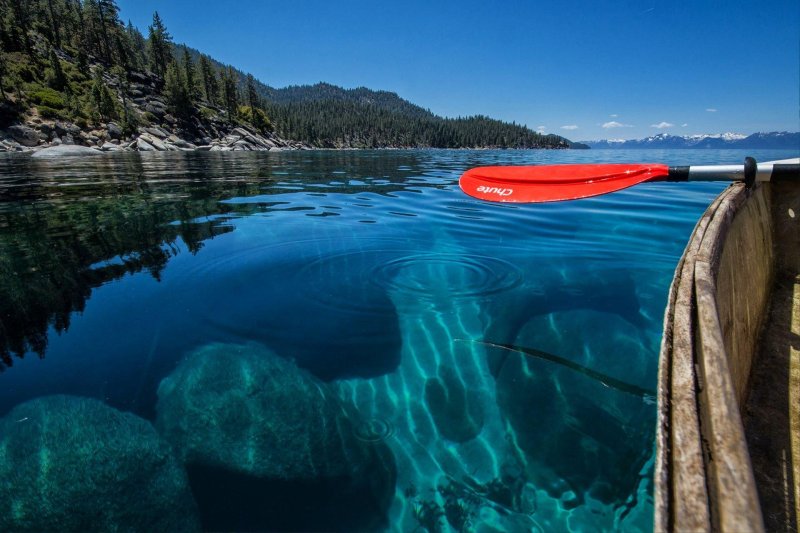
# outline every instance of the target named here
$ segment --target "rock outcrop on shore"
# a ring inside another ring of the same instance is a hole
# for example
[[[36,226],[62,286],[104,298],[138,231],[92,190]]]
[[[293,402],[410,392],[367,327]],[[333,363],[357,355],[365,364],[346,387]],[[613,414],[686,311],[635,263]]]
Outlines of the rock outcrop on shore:
[[[22,152],[35,151],[58,146],[80,146],[106,152],[133,151],[147,152],[160,151],[274,151],[298,149],[310,149],[307,145],[294,141],[288,141],[273,135],[266,136],[255,131],[247,125],[238,125],[229,129],[221,128],[217,130],[218,137],[202,136],[187,139],[188,135],[178,129],[156,125],[141,127],[135,135],[123,139],[119,126],[112,122],[95,129],[83,130],[74,124],[65,122],[48,122],[40,120],[24,125],[15,125],[4,131],[0,129],[0,152]],[[70,155],[78,155],[78,151],[73,151]]]
[[[19,152],[36,151],[54,146],[73,145],[98,149],[104,152],[133,151],[147,152],[158,151],[273,151],[312,148],[305,143],[283,139],[270,132],[261,132],[242,120],[227,120],[224,108],[205,101],[196,107],[190,118],[179,119],[174,116],[164,96],[157,90],[160,80],[150,73],[131,72],[124,87],[120,87],[119,79],[103,73],[105,84],[114,91],[120,108],[134,115],[139,125],[134,132],[124,133],[123,120],[92,123],[79,120],[80,125],[66,120],[44,118],[34,107],[18,117],[23,121],[0,130],[0,152]],[[2,103],[6,107],[12,104]]]

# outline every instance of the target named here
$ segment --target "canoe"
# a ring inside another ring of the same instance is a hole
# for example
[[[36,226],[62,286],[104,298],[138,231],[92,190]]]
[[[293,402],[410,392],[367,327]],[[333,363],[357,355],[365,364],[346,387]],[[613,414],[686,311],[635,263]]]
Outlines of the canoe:
[[[659,362],[657,449],[654,485],[655,531],[797,531],[800,512],[800,181],[756,184],[752,189],[736,182],[720,194],[699,220],[675,272],[669,295]]]

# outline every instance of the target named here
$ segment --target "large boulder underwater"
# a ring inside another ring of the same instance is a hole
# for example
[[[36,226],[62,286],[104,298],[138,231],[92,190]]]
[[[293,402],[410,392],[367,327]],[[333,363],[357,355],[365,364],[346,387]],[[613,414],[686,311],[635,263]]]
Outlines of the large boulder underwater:
[[[620,318],[635,328],[643,328],[646,323],[633,279],[624,271],[598,273],[578,271],[566,276],[559,271],[542,273],[535,284],[522,285],[514,290],[495,295],[484,303],[484,317],[487,324],[484,339],[488,342],[502,344],[514,343],[523,328],[533,320],[555,313],[570,312],[578,310],[591,310]],[[490,371],[496,376],[509,352],[493,351],[489,360]]]
[[[489,366],[497,385],[497,404],[515,436],[515,443],[526,459],[528,477],[538,486],[561,500],[565,508],[577,506],[589,498],[614,507],[630,506],[652,455],[655,423],[654,392],[647,388],[655,373],[658,335],[648,336],[642,332],[650,326],[641,312],[634,282],[626,272],[610,273],[603,275],[586,274],[557,283],[549,280],[539,291],[531,286],[519,293],[501,295],[486,308],[489,317],[484,335]]]
[[[342,402],[328,386],[291,362],[281,358],[259,344],[226,344],[215,343],[200,347],[185,358],[173,372],[161,382],[158,390],[157,427],[185,464],[200,509],[203,527],[207,529],[260,530],[312,530],[363,531],[386,527],[386,514],[395,492],[396,469],[393,455],[385,443],[362,440],[358,430],[359,421],[352,407]]]
[[[60,395],[37,398],[17,406],[0,421],[0,531],[198,531],[200,526],[185,471],[149,422],[133,415],[116,410],[97,400],[80,397]]]
[[[275,256],[262,257],[263,251],[242,250],[235,271],[225,271],[226,263],[219,267],[219,275],[207,281],[201,294],[196,294],[197,307],[207,309],[205,319],[215,331],[215,340],[226,342],[239,342],[243,339],[262,343],[282,357],[291,358],[301,367],[324,381],[357,377],[368,378],[381,376],[395,371],[399,364],[402,344],[398,313],[387,289],[374,281],[374,267],[385,260],[387,252],[351,250],[339,250],[336,245],[346,238],[334,233],[325,242],[312,244],[301,241],[298,245],[280,247],[286,258],[276,251]],[[303,244],[309,250],[295,250]],[[218,313],[220,307],[225,307],[226,313]],[[229,262],[228,255],[222,261]]]

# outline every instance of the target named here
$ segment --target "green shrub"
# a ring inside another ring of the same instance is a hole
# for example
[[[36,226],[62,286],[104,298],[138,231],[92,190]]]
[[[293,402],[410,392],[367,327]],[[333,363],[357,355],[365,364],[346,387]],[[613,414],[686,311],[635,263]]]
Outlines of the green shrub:
[[[207,107],[204,106],[200,108],[200,113],[203,118],[207,120],[211,120],[215,118],[217,116],[217,112]]]
[[[128,107],[123,115],[122,127],[123,135],[128,136],[134,135],[137,131],[141,121],[136,111],[130,107]]]
[[[53,119],[64,119],[65,117],[62,111],[49,107],[45,105],[38,105],[37,108],[40,116],[44,118]]]
[[[74,122],[76,125],[82,129],[86,129],[88,127],[88,123],[86,119],[82,117],[77,117]]]
[[[29,97],[35,104],[48,107],[54,109],[64,109],[66,104],[61,93],[51,88],[42,87],[33,91],[33,92],[29,94]]]
[[[29,66],[25,65],[17,65],[16,69],[16,73],[23,82],[29,83],[33,82],[36,76],[33,70]]]
[[[79,82],[86,81],[90,79],[84,73],[77,69],[75,65],[66,61],[65,63],[62,63],[64,72],[66,75],[69,81],[75,82]]]
[[[262,109],[256,108],[252,110],[252,117],[251,122],[255,128],[259,130],[262,134],[267,134],[273,131],[274,128],[270,120],[266,114]]]
[[[238,115],[244,120],[249,123],[258,131],[263,134],[267,134],[273,131],[274,127],[264,111],[258,108],[252,108],[249,106],[239,106],[238,111]]]

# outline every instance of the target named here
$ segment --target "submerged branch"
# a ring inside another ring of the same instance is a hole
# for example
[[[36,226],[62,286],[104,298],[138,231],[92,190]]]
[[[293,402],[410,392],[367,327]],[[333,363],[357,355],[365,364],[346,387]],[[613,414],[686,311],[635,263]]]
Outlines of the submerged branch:
[[[651,403],[655,401],[656,397],[655,391],[643,388],[626,382],[591,369],[568,359],[536,349],[508,344],[501,344],[478,340],[457,339],[466,342],[472,342],[492,347],[519,353],[558,364],[582,374],[589,378],[599,382],[605,386],[626,393],[640,397],[646,402]]]

